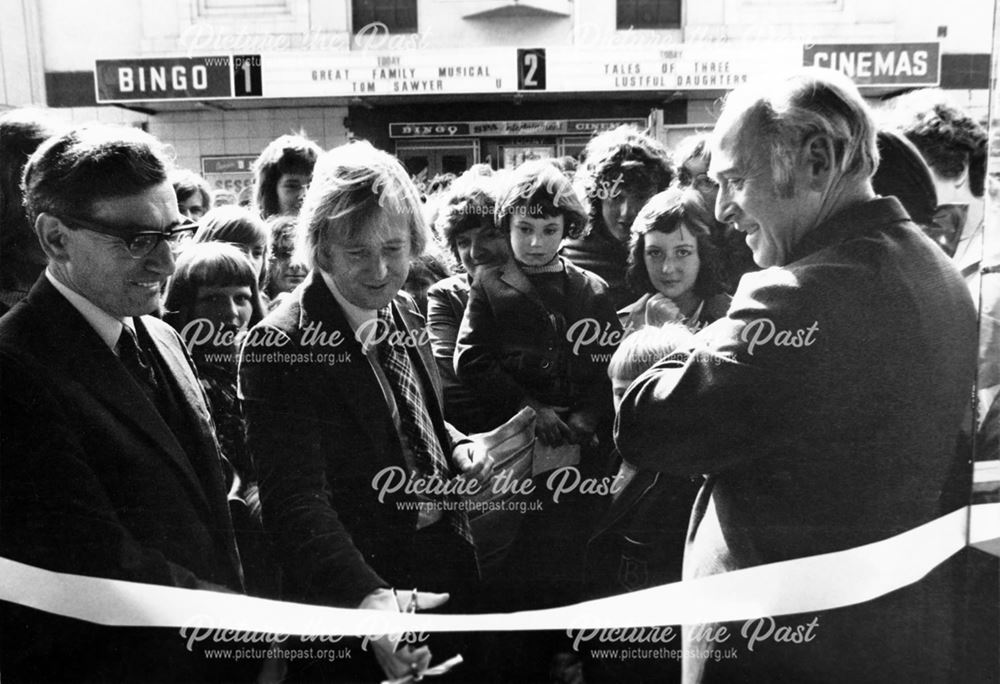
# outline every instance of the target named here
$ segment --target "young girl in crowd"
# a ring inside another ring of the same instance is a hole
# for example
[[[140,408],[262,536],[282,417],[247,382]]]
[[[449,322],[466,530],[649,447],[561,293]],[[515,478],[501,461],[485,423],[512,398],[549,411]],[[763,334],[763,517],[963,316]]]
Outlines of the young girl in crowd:
[[[474,392],[497,426],[528,405],[536,412],[535,434],[538,442],[550,446],[579,445],[578,474],[589,477],[606,474],[611,447],[612,403],[606,368],[621,332],[604,280],[557,255],[562,239],[581,235],[587,216],[568,179],[549,161],[531,161],[518,166],[499,191],[494,223],[508,237],[512,259],[476,274],[456,343],[455,362],[459,379]],[[493,582],[487,585],[485,610],[513,610],[569,604],[579,599],[585,541],[597,506],[594,497],[571,493],[555,501],[545,484],[549,472],[534,477],[534,509],[525,516]],[[537,681],[546,679],[550,657],[563,648],[561,635],[541,633],[527,639],[517,635],[502,638],[489,658],[501,681]]]
[[[721,261],[707,230],[696,221],[692,197],[678,200],[669,190],[656,195],[641,209],[632,226],[629,261],[626,276],[629,285],[635,292],[645,292],[638,300],[618,312],[626,334],[647,325],[657,325],[671,321],[683,322],[689,329],[695,331],[724,316],[732,299],[725,292],[720,276]]]
[[[236,246],[218,242],[190,245],[179,257],[165,297],[163,319],[180,333],[194,360],[217,430],[216,434],[226,463],[231,513],[243,560],[248,588],[254,594],[269,595],[275,588],[275,580],[263,546],[256,472],[246,445],[243,413],[237,394],[237,363],[240,344],[249,327],[262,320],[264,315],[255,267]]]
[[[497,227],[508,235],[513,258],[505,264],[485,271],[473,284],[456,346],[456,371],[465,386],[476,389],[482,402],[492,410],[494,424],[501,424],[527,405],[536,411],[536,437],[546,445],[609,443],[612,412],[605,366],[618,341],[620,327],[603,280],[557,255],[562,239],[581,235],[587,216],[568,179],[549,161],[535,161],[522,164],[512,175],[496,206]]]
[[[163,319],[181,334],[191,353],[210,403],[224,454],[241,480],[248,482],[255,480],[244,443],[241,413],[236,395],[236,362],[240,343],[248,328],[263,319],[263,308],[258,291],[256,274],[249,260],[234,246],[222,243],[193,244],[179,257],[166,294]]]
[[[194,238],[195,243],[215,242],[228,243],[238,248],[249,260],[260,284],[263,277],[263,269],[268,243],[268,234],[263,222],[247,209],[232,205],[225,205],[211,209],[199,222],[199,228]]]

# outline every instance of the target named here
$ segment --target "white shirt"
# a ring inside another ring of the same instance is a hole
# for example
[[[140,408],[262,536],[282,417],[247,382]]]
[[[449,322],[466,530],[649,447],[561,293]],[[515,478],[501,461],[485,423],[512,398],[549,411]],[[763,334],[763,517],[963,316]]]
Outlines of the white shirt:
[[[399,412],[391,386],[376,356],[377,351],[374,346],[363,351],[379,383],[397,433],[401,443],[404,460],[410,473],[415,472],[415,460],[407,439],[403,431]],[[317,269],[336,300],[341,307],[353,332],[364,324],[377,319],[379,312],[359,307],[347,300],[340,292],[331,275],[321,270]],[[417,529],[421,529],[441,519],[443,514],[440,508],[421,505],[418,516]]]
[[[87,321],[112,352],[117,353],[116,348],[122,329],[126,322],[108,313],[58,280],[49,269],[45,269],[45,276],[49,281]],[[133,329],[131,324],[128,328]]]
[[[377,319],[378,312],[374,310],[363,309],[355,305],[346,299],[339,291],[331,275],[321,270],[317,269],[336,300],[343,310],[350,326],[354,332],[365,323]]]

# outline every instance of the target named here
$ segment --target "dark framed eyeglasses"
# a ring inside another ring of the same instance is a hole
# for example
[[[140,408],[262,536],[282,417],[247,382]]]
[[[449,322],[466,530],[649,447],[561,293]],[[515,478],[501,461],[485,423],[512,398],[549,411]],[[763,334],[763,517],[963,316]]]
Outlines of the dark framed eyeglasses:
[[[130,228],[69,216],[58,217],[70,228],[83,229],[117,238],[122,241],[133,259],[141,259],[153,252],[161,241],[165,241],[173,252],[179,252],[193,239],[198,227],[197,221],[188,219],[179,224],[163,230],[142,230],[136,231]]]

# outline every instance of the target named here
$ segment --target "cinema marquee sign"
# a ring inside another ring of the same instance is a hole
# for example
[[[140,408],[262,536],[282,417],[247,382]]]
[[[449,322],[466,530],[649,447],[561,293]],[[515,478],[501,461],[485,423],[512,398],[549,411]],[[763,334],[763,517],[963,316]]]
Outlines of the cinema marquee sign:
[[[803,65],[838,69],[854,80],[857,85],[870,87],[891,86],[937,86],[940,81],[940,43],[846,44],[817,44],[805,46],[803,50]]]
[[[711,45],[679,44],[669,49],[651,48],[621,49],[610,52],[567,47],[523,49],[501,47],[466,50],[429,50],[425,51],[306,53],[294,51],[247,55],[223,55],[97,60],[94,66],[97,103],[122,103],[144,101],[256,98],[269,99],[387,96],[515,93],[525,89],[540,92],[683,91],[732,89],[758,74],[769,74],[796,62],[801,55],[804,64],[839,69],[863,87],[938,85],[940,78],[940,43],[838,44],[803,44],[788,41],[769,45],[765,51],[758,44]]]

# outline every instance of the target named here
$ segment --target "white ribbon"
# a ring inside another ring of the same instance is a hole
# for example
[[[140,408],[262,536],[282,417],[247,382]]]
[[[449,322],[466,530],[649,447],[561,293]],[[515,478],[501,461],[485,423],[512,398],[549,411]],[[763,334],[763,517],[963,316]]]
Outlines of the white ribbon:
[[[775,563],[554,609],[501,614],[450,615],[430,614],[403,614],[384,611],[340,609],[253,598],[237,595],[58,573],[0,558],[0,600],[99,624],[142,627],[180,627],[192,631],[222,629],[261,634],[332,635],[376,635],[408,632],[591,629],[739,621],[765,616],[816,612],[866,602],[915,582],[967,545],[995,545],[1000,536],[1000,502],[963,508],[895,537],[849,550]]]

